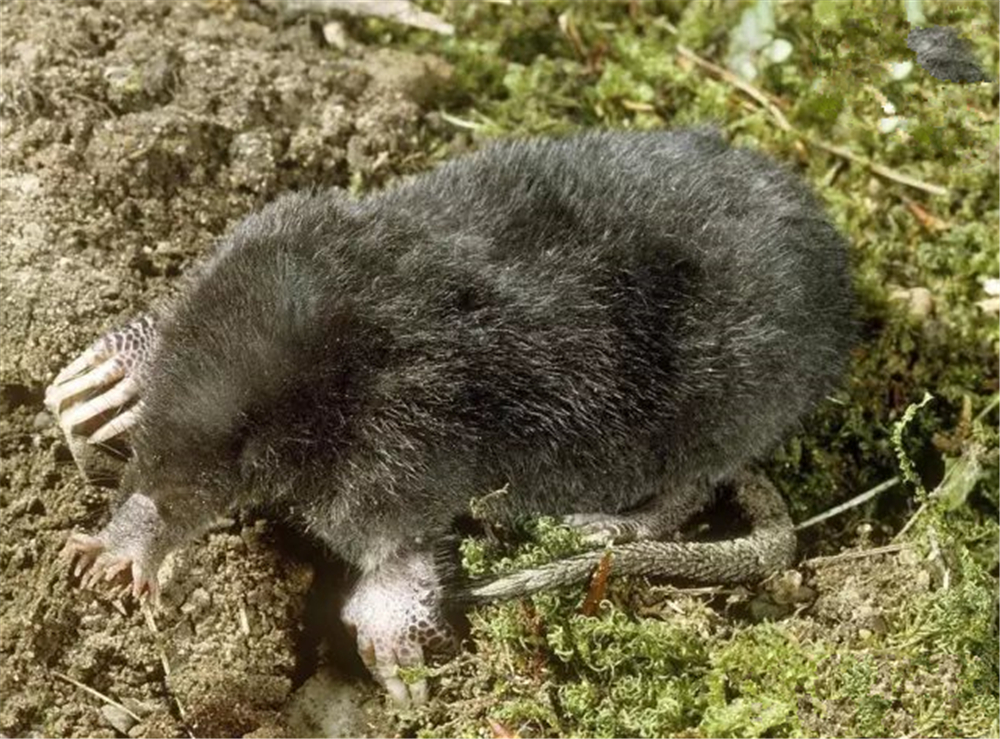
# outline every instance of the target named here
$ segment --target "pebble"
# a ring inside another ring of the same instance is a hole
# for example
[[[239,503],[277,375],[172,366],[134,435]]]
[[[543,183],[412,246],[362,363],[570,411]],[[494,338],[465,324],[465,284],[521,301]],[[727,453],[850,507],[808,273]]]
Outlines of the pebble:
[[[185,602],[180,607],[181,612],[185,614],[197,613],[202,611],[211,605],[211,595],[203,588],[197,588],[190,594]]]
[[[339,22],[335,21],[327,22],[323,27],[323,36],[325,40],[330,46],[344,52],[348,45],[348,37],[343,25]]]
[[[135,719],[125,710],[118,706],[109,704],[101,707],[101,713],[105,720],[114,728],[122,734],[128,734],[129,731],[136,723]]]
[[[156,705],[150,702],[144,702],[130,697],[122,698],[122,705],[140,717],[147,717],[156,707]]]
[[[921,320],[925,320],[930,316],[934,309],[934,298],[932,293],[927,288],[921,287],[916,287],[912,288],[899,288],[891,291],[890,298],[898,301],[907,303],[908,312],[914,319]]]

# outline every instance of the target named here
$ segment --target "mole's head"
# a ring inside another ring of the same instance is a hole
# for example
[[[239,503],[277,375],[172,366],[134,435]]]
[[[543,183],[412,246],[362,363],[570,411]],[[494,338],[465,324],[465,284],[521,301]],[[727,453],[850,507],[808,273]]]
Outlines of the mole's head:
[[[242,223],[222,245],[214,259],[187,290],[170,316],[160,324],[159,346],[143,384],[141,419],[133,436],[135,477],[151,488],[194,488],[233,497],[290,485],[294,477],[331,460],[349,443],[350,420],[360,411],[359,388],[371,364],[381,355],[374,329],[359,317],[357,291],[349,284],[352,267],[339,253],[351,234],[350,219],[341,202],[320,196],[296,196],[282,200]]]

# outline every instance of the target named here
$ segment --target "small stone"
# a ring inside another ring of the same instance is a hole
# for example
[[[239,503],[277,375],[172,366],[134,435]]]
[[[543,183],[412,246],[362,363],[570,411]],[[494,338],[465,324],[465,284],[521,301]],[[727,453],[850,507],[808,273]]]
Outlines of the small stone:
[[[917,565],[919,562],[919,557],[913,550],[907,547],[902,549],[897,556],[900,564],[904,566],[911,567]]]
[[[930,573],[925,570],[922,570],[917,573],[915,580],[917,589],[920,591],[929,591],[931,586],[931,578]]]
[[[330,46],[339,50],[343,51],[347,48],[349,40],[343,24],[334,20],[325,24],[322,29],[324,39]]]
[[[803,584],[803,575],[796,570],[788,570],[772,580],[769,589],[775,602],[780,605],[787,605],[815,600],[816,594],[814,590]]]
[[[54,425],[55,420],[52,415],[45,411],[41,411],[33,417],[32,425],[35,430],[40,431],[47,429]]]
[[[976,306],[985,313],[1000,313],[1000,298],[991,297],[983,300],[977,301]]]
[[[878,122],[877,127],[880,133],[887,134],[895,131],[905,119],[899,116],[889,116],[881,118]]]
[[[903,80],[909,76],[914,66],[912,62],[908,61],[892,63],[888,65],[890,75],[893,80]]]
[[[920,287],[912,288],[899,288],[892,291],[889,296],[894,300],[907,303],[908,311],[911,317],[920,321],[927,319],[932,313],[934,309],[934,301],[933,294],[926,288]]]
[[[185,614],[190,614],[204,610],[211,605],[211,595],[203,588],[196,588],[188,597],[184,603],[180,607],[181,612]]]
[[[910,289],[910,298],[909,305],[911,314],[918,318],[925,318],[930,315],[933,310],[934,304],[932,293],[927,288],[919,287]]]
[[[134,698],[126,697],[121,701],[124,706],[133,713],[141,717],[147,717],[157,706],[151,702],[144,702]]]
[[[136,724],[135,720],[126,710],[119,706],[113,705],[106,705],[101,708],[101,713],[105,720],[114,728],[122,734],[128,734],[129,730]]]

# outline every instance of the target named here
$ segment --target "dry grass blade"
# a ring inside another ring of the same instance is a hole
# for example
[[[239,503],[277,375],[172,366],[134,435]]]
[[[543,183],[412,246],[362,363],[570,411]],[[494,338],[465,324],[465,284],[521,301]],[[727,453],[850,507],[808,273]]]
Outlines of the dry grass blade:
[[[678,43],[677,50],[680,55],[710,72],[724,81],[748,95],[768,111],[782,130],[793,131],[793,127],[778,107],[768,97],[764,92],[727,70],[701,57],[685,46]]]
[[[82,690],[104,702],[119,709],[124,712],[138,723],[143,722],[142,718],[122,704],[92,688],[60,672],[55,671],[51,671],[52,675]]]
[[[948,190],[940,185],[928,183],[872,161],[848,150],[817,139],[795,129],[775,102],[775,98],[729,71],[700,56],[684,45],[677,44],[677,53],[723,81],[746,94],[767,111],[780,129],[795,135],[807,143],[846,160],[864,166],[880,177],[935,195],[948,195]],[[669,28],[672,33],[676,33],[676,28]]]
[[[863,550],[849,551],[834,555],[816,557],[806,560],[803,564],[810,566],[832,564],[832,563],[888,554],[897,553],[905,548],[905,544],[891,544]]]
[[[876,174],[882,177],[910,187],[924,191],[934,195],[948,195],[948,190],[942,186],[931,183],[928,183],[879,164],[843,148],[804,135],[803,138],[810,144],[830,153],[866,167]]]
[[[847,501],[805,521],[795,526],[795,530],[799,531],[810,527],[852,508],[856,507],[873,498],[885,491],[897,485],[900,481],[898,477],[894,477],[889,479],[869,490]]]

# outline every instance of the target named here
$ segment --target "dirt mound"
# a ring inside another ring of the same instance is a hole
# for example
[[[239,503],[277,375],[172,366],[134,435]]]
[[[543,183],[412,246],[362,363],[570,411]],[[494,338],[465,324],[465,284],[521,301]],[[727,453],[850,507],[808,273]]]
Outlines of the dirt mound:
[[[106,520],[111,492],[85,484],[53,419],[42,410],[42,392],[57,370],[100,334],[177,291],[179,277],[232,222],[283,190],[326,185],[372,185],[420,161],[424,105],[447,71],[438,61],[348,44],[344,51],[326,46],[314,17],[286,17],[270,5],[246,3],[95,2],[87,4],[25,1],[3,3],[2,79],[2,273],[4,350],[0,356],[0,523],[5,533],[0,549],[2,619],[0,732],[6,735],[110,736],[282,734],[280,711],[292,688],[304,600],[311,578],[310,566],[280,552],[267,525],[234,525],[178,554],[167,576],[163,609],[155,613],[107,596],[78,591],[58,553],[69,530],[95,530]],[[80,686],[91,688],[125,707],[109,706]]]

